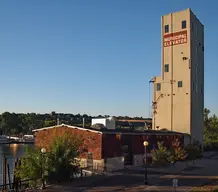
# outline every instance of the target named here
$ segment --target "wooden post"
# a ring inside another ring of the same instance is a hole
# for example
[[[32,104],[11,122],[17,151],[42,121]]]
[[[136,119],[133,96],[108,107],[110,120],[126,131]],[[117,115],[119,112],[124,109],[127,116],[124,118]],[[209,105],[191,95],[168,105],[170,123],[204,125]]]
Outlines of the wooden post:
[[[19,180],[20,190],[22,187],[22,182],[20,177]],[[21,166],[21,159],[19,159],[19,169]]]
[[[13,182],[12,189],[15,189],[16,187],[16,179],[15,170],[17,166],[17,160],[15,158],[14,167],[13,178]]]
[[[11,185],[10,172],[9,164],[7,164],[7,167],[8,177],[9,189],[11,189]]]
[[[18,181],[19,183],[18,178],[18,177],[15,175],[15,191],[18,191],[19,185]],[[15,169],[18,168],[19,166],[19,160],[17,157],[16,161],[16,165]],[[14,174],[15,172],[15,171],[14,169]]]
[[[2,158],[2,186],[3,184],[2,191],[5,192],[6,190],[6,169],[7,163],[6,158],[4,155]]]
[[[6,181],[7,183],[6,179],[7,175],[6,177],[6,157],[4,155],[4,171],[3,169],[4,175],[3,173],[4,177],[4,188],[6,192]]]
[[[2,188],[2,192],[4,192],[5,187],[4,184],[4,156],[2,156],[2,186],[3,184]]]
[[[4,182],[3,172],[4,168],[4,157],[2,155],[2,173],[1,171],[2,177],[2,186],[3,184],[2,188],[2,192],[4,191],[4,184],[3,186]]]

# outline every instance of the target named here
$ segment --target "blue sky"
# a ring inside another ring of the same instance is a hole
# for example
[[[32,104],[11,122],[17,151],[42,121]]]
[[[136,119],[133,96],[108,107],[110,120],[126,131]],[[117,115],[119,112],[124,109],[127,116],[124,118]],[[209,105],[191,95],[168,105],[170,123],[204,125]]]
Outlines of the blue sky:
[[[1,89],[0,112],[8,111],[13,112],[32,112],[41,113],[53,111],[71,113],[85,113],[91,115],[106,114],[111,115],[148,116],[149,112],[149,81],[152,76],[160,75],[161,50],[160,35],[160,17],[165,14],[190,7],[205,26],[205,107],[210,108],[213,113],[218,113],[218,91],[217,87],[218,77],[218,51],[217,47],[218,41],[218,25],[217,21],[218,15],[218,0],[207,1],[183,0],[155,0],[151,1],[145,0],[107,0],[102,1],[98,0],[39,0],[35,1],[25,0],[14,1],[10,0],[1,0],[0,5],[0,83]]]

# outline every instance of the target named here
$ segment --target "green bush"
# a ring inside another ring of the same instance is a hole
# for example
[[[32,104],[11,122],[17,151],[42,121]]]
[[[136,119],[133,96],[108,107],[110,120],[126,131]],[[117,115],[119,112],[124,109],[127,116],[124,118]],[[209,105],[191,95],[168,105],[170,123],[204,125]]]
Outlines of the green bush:
[[[186,159],[188,155],[187,154],[187,153],[181,145],[179,140],[177,139],[172,142],[172,145],[170,149],[168,149],[164,146],[163,142],[158,142],[158,149],[154,149],[150,152],[152,152],[152,163],[161,167],[162,167],[170,163],[172,164],[178,161],[182,161]]]
[[[24,155],[22,159],[21,160],[21,166],[16,167],[15,170],[15,176],[23,180],[27,180],[31,179],[30,184],[31,186],[35,186],[37,182],[37,179],[41,178],[42,174],[42,164],[44,163],[44,172],[43,174],[45,174],[48,166],[47,165],[42,157],[42,153],[41,153],[40,149],[36,148],[31,148],[27,146],[26,145],[26,150]]]
[[[205,138],[204,145],[204,149],[205,151],[210,150],[218,150],[218,140],[213,140],[213,141],[206,139]]]
[[[199,144],[199,143],[196,142],[192,144],[187,144],[189,145],[185,146],[185,149],[188,155],[187,158],[188,160],[192,160],[192,161],[196,160],[196,159],[201,157],[202,150]]]
[[[158,145],[158,149],[154,149],[151,151],[152,155],[152,163],[158,166],[162,167],[168,164],[170,160],[170,153],[167,149],[163,144],[163,142],[159,142],[157,143]]]
[[[76,159],[79,154],[79,150],[83,143],[82,138],[71,134],[66,133],[62,136],[58,136],[52,141],[47,150],[49,150],[44,154],[42,154],[40,149],[36,148],[31,149],[27,146],[26,151],[21,161],[21,166],[16,168],[15,172],[16,176],[23,180],[29,179],[33,179],[35,181],[39,178],[41,178],[44,174],[44,178],[50,182],[59,181],[66,181],[71,179],[73,174],[78,171],[79,163]],[[34,184],[37,182],[32,182]]]
[[[65,181],[71,179],[73,175],[78,169],[79,163],[76,159],[77,156],[78,158],[79,153],[79,149],[82,144],[82,139],[78,137],[71,134],[66,134],[63,136],[57,136],[53,141],[49,147],[48,160],[49,167],[48,168],[48,180],[51,181]]]
[[[170,150],[170,162],[173,163],[177,162],[178,161],[182,161],[186,159],[188,155],[186,151],[181,145],[179,139],[177,139],[173,141],[172,144],[172,148]]]

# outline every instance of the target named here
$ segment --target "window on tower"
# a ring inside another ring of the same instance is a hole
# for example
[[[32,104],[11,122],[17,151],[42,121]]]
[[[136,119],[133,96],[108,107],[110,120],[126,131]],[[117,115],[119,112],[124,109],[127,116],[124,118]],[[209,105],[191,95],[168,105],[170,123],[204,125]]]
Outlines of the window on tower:
[[[164,70],[165,72],[169,72],[169,64],[165,64],[164,66]]]
[[[165,33],[168,33],[169,31],[169,25],[165,25]]]
[[[186,20],[185,20],[183,21],[182,22],[182,29],[186,29]]]
[[[183,86],[182,81],[178,81],[178,87],[182,87]]]
[[[158,92],[159,91],[161,90],[161,84],[159,83],[157,83],[157,88],[156,86]]]

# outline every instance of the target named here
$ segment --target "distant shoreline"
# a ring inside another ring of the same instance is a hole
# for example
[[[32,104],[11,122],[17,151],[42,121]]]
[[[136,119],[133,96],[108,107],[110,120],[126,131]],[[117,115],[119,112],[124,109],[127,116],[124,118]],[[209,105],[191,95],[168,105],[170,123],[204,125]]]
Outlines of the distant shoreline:
[[[0,145],[3,144],[34,144],[34,142],[21,142],[17,141],[13,141],[11,142],[4,142],[0,143]]]

